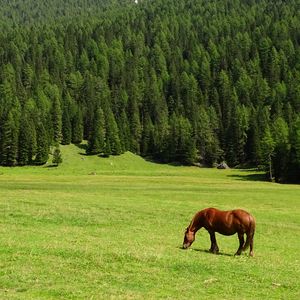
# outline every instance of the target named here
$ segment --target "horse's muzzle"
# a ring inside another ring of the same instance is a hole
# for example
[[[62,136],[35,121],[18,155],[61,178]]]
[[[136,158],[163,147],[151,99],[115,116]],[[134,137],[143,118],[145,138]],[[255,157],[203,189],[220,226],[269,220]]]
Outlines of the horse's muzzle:
[[[182,249],[186,249],[191,245],[187,244],[183,244],[182,247]]]

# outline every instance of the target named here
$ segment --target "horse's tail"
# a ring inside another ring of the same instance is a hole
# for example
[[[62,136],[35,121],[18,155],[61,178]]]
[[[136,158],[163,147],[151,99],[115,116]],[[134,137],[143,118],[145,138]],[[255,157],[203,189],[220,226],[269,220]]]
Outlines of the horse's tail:
[[[242,250],[244,251],[249,247],[250,243],[253,238],[255,231],[256,223],[254,217],[253,218],[250,214],[249,218],[250,218],[249,230],[246,234],[247,236],[246,241],[244,245]]]

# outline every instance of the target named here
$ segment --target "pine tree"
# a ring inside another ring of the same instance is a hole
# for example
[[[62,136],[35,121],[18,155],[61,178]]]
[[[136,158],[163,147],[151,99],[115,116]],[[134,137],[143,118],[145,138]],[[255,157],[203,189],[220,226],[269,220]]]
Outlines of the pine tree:
[[[116,119],[115,117],[118,127],[118,129],[122,152],[124,152],[130,150],[130,145],[131,139],[130,134],[130,130],[128,117],[126,112],[126,108],[128,104],[128,95],[126,91],[122,88],[121,87],[118,91],[117,97],[118,99],[116,100],[118,109],[116,115]]]
[[[54,85],[50,85],[48,84],[46,88],[46,93],[49,98],[51,101],[51,116],[52,120],[53,136],[53,142],[56,143],[60,143],[62,138],[62,112],[60,98],[60,94],[58,86]]]
[[[261,141],[262,157],[261,163],[268,171],[270,181],[274,180],[273,179],[273,173],[272,158],[274,155],[275,143],[273,138],[269,127],[266,127]]]
[[[88,142],[87,153],[90,154],[97,154],[104,153],[105,151],[105,133],[106,135],[105,126],[105,119],[103,111],[101,108],[98,108],[95,114],[93,124],[92,132]]]
[[[49,147],[47,134],[44,126],[43,123],[40,122],[38,125],[37,130],[38,134],[37,135],[37,152],[35,160],[35,164],[40,165],[44,164],[47,162],[49,155]]]
[[[289,129],[287,124],[282,117],[278,117],[274,122],[272,126],[272,130],[274,138],[275,146],[273,160],[274,176],[277,182],[283,181],[286,171],[291,146],[289,139]]]
[[[80,108],[77,108],[77,110],[72,120],[72,143],[75,144],[79,144],[82,142],[83,136],[83,119],[82,112]]]
[[[62,163],[62,159],[61,152],[59,146],[56,146],[54,150],[53,155],[52,163],[57,166]]]
[[[291,129],[290,138],[290,142],[291,146],[285,175],[284,179],[288,181],[288,182],[292,182],[299,183],[300,181],[299,171],[300,169],[300,121],[299,116],[294,122],[294,123]]]
[[[218,73],[220,66],[220,55],[218,50],[215,44],[211,39],[208,44],[208,50],[210,58],[210,63],[212,72],[212,76],[215,80],[216,78],[216,74]]]
[[[72,137],[72,131],[71,120],[70,120],[68,107],[64,107],[63,111],[62,120],[62,141],[61,141],[63,145],[67,145],[71,143]]]
[[[253,83],[251,78],[250,77],[247,73],[245,69],[242,68],[240,72],[240,74],[238,80],[236,84],[236,89],[238,97],[241,103],[245,105],[250,106],[251,104],[251,92]]]
[[[269,66],[270,55],[272,47],[272,41],[268,38],[264,38],[266,37],[262,38],[259,44],[259,53],[261,64],[262,69],[263,73],[266,77],[268,76]]]
[[[144,156],[153,156],[154,152],[155,152],[154,147],[154,126],[151,119],[149,114],[147,113],[149,112],[144,112],[143,124],[143,128],[141,146],[141,154]]]
[[[106,111],[105,116],[105,129],[106,127],[105,134],[105,138],[106,144],[105,151],[105,155],[117,155],[121,154],[121,145],[119,136],[118,131],[118,127],[113,114],[111,110],[110,109]]]
[[[198,112],[199,118],[197,125],[195,135],[196,141],[196,145],[201,163],[210,166],[217,162],[220,157],[222,152],[219,146],[219,143],[217,135],[218,126],[218,122],[216,114],[214,109],[212,106],[207,112],[203,105],[201,105]]]
[[[211,77],[210,64],[206,56],[204,56],[200,66],[200,85],[202,90],[204,91],[208,91],[211,83]]]
[[[196,160],[196,149],[195,142],[192,135],[192,127],[190,123],[187,119],[180,117],[179,120],[179,130],[178,143],[178,147],[176,153],[176,157],[178,161],[184,164],[191,164],[195,162]]]
[[[246,143],[247,135],[247,131],[249,127],[248,111],[244,105],[239,105],[237,96],[234,89],[231,101],[232,105],[231,112],[230,124],[226,133],[226,161],[232,166],[245,162],[245,155],[244,148]]]
[[[129,119],[130,135],[130,150],[131,152],[139,154],[140,152],[141,129],[140,118],[140,114],[138,105],[139,93],[138,87],[136,83],[133,83],[132,89],[131,91],[131,95],[128,100],[128,115]]]
[[[34,72],[32,68],[29,64],[26,64],[23,71],[23,84],[25,88],[29,91],[32,88],[34,79]]]
[[[2,165],[8,166],[12,166],[16,165],[17,161],[18,143],[18,129],[14,119],[13,114],[12,112],[9,112],[4,122],[2,129],[0,153],[0,161]]]
[[[229,78],[227,74],[224,70],[222,70],[219,75],[218,82],[218,89],[219,101],[221,104],[221,114],[222,126],[221,139],[220,137],[222,147],[225,147],[226,142],[225,138],[226,136],[226,132],[228,131],[230,124],[232,105],[231,100],[233,96],[232,86],[231,86]]]
[[[164,56],[164,54],[162,50],[158,44],[155,44],[153,47],[152,59],[153,63],[152,63],[156,72],[156,73],[162,80],[164,85],[167,85],[169,78],[169,76],[167,68],[166,60]]]
[[[270,53],[269,62],[268,75],[269,81],[271,86],[274,86],[280,79],[280,59],[277,51],[275,47],[272,47],[272,49]]]
[[[167,105],[162,93],[162,83],[157,77],[154,70],[152,69],[150,70],[149,85],[149,89],[147,95],[146,95],[148,103],[150,117],[153,123],[154,127],[153,133],[154,149],[154,154],[158,159],[163,152],[166,145],[166,140],[168,133],[168,114]]]
[[[22,165],[31,164],[36,154],[37,148],[37,135],[35,127],[33,122],[30,118],[26,112],[23,112],[20,123],[19,135],[18,144],[18,164]]]

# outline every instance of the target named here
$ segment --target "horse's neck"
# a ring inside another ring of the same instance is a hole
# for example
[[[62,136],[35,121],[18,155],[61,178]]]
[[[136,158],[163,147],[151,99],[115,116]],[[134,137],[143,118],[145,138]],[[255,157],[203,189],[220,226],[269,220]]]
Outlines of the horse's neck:
[[[203,225],[202,224],[202,215],[201,213],[197,213],[192,220],[190,226],[189,225],[189,230],[196,233]]]

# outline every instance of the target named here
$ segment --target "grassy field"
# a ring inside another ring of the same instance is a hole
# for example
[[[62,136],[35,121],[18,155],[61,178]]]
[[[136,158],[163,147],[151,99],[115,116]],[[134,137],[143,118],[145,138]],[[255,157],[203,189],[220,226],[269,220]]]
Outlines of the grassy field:
[[[300,299],[299,283],[300,275],[300,185],[281,185],[259,181],[259,175],[249,171],[204,169],[193,167],[179,167],[150,163],[130,153],[117,157],[104,158],[84,156],[82,149],[72,146],[66,146],[62,148],[64,163],[57,168],[51,167],[0,168],[0,299]],[[248,258],[248,251],[240,257],[233,256],[238,246],[237,236],[227,237],[217,235],[221,255],[214,255],[206,252],[210,245],[208,233],[204,230],[199,231],[191,250],[181,250],[184,230],[195,212],[210,205],[221,209],[244,208],[256,216],[257,228],[254,243],[255,258]]]

